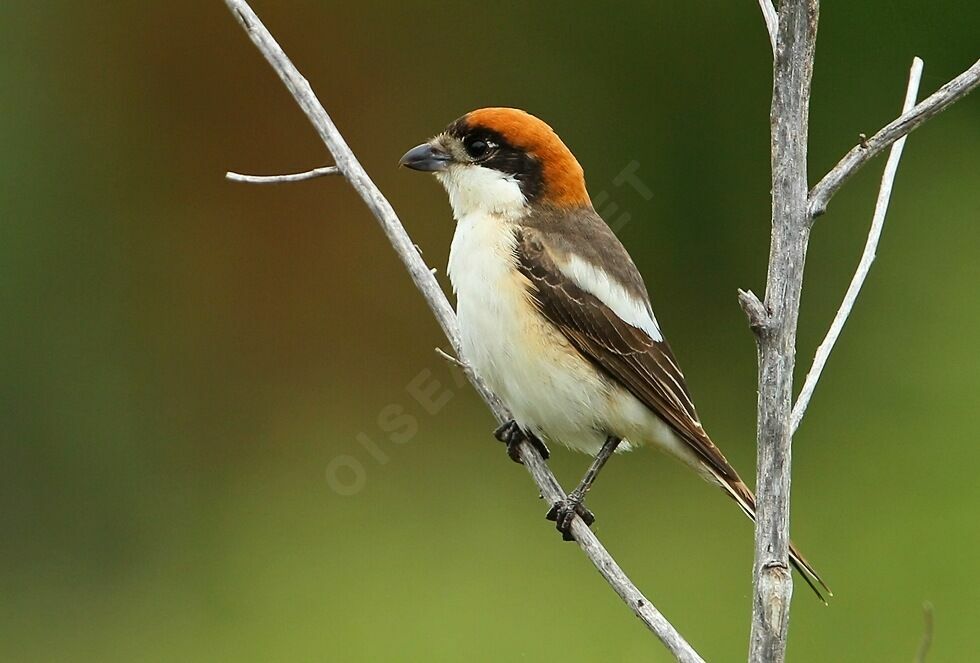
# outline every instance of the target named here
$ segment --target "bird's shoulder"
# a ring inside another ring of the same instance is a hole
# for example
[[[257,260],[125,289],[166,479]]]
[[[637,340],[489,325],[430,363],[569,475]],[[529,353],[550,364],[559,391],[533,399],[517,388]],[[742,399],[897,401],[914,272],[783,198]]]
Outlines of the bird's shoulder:
[[[557,269],[570,270],[572,262],[599,269],[614,283],[622,288],[628,296],[642,303],[647,310],[651,308],[647,289],[640,273],[628,252],[616,235],[592,207],[579,207],[568,209],[544,207],[531,213],[523,220],[517,233],[517,249],[551,263]]]

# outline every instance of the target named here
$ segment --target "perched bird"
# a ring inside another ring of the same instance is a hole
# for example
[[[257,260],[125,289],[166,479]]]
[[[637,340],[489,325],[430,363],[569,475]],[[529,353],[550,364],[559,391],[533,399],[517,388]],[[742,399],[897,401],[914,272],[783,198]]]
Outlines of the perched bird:
[[[594,461],[578,487],[547,513],[567,540],[576,513],[590,526],[595,518],[582,502],[602,467],[614,452],[650,445],[678,458],[708,481],[721,487],[753,519],[756,498],[703,429],[682,373],[654,315],[642,277],[622,244],[592,206],[581,165],[549,125],[524,111],[510,108],[485,108],[463,115],[437,136],[405,153],[399,164],[415,170],[433,173],[446,189],[457,225],[449,254],[449,274],[457,299],[457,313],[463,358],[509,408],[515,418],[495,431],[498,439],[507,443],[510,456],[519,462],[516,445],[527,439],[547,458],[547,441],[594,455]],[[831,593],[814,569],[791,544],[791,562],[817,594]]]

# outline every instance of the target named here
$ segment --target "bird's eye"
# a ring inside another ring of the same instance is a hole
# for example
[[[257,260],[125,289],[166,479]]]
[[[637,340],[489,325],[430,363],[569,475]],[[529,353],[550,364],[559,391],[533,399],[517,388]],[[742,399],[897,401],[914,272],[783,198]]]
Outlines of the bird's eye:
[[[466,145],[466,150],[471,157],[478,159],[486,155],[490,150],[492,146],[490,142],[478,139],[470,142]]]

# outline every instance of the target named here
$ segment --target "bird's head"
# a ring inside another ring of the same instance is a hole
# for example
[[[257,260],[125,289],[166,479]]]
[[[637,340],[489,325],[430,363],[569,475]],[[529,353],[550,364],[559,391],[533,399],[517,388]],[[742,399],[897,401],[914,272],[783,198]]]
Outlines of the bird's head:
[[[582,168],[571,152],[548,124],[524,111],[510,108],[485,108],[470,112],[453,122],[439,135],[407,152],[398,163],[411,169],[434,173],[446,189],[457,220],[472,213],[492,214],[510,218],[519,218],[542,206],[557,208],[591,207]]]

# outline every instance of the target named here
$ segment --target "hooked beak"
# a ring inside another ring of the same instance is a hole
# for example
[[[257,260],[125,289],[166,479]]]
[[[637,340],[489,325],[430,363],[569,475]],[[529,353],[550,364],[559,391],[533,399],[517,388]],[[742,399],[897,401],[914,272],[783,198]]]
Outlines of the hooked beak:
[[[436,172],[446,170],[451,161],[451,156],[440,147],[429,143],[424,143],[409,150],[399,161],[399,165],[407,167],[414,170],[426,172]]]

